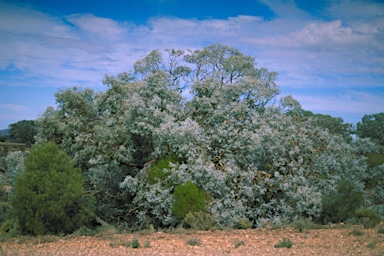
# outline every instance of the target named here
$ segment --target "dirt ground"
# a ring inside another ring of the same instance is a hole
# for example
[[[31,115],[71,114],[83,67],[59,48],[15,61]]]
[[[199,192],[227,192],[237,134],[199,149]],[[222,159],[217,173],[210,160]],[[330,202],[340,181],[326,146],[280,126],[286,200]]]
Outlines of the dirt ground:
[[[49,236],[30,238],[7,239],[0,243],[0,255],[384,255],[384,242],[383,225],[374,229],[365,229],[359,226],[347,226],[339,225],[334,227],[318,229],[305,230],[300,232],[291,228],[269,229],[263,228],[244,230],[220,231],[201,231],[175,230],[171,233],[157,232],[141,232],[133,234],[118,234],[110,232],[99,233],[94,236],[73,236],[59,237]],[[276,244],[280,243],[283,239],[290,240],[293,244],[291,248],[275,248]],[[132,241],[135,237],[139,243],[139,248],[132,248]]]

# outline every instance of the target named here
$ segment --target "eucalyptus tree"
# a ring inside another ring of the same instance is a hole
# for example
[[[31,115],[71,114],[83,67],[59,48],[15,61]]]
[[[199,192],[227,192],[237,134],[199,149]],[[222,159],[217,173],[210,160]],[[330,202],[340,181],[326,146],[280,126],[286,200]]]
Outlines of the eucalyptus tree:
[[[280,89],[276,82],[277,73],[256,65],[255,59],[227,46],[216,44],[200,50],[166,50],[164,54],[156,50],[134,64],[134,70],[114,76],[106,76],[104,80],[107,90],[103,92],[77,88],[61,90],[56,94],[57,108],[48,108],[39,120],[38,141],[53,141],[72,157],[76,165],[82,169],[87,181],[88,192],[96,196],[98,201],[96,213],[107,221],[126,224],[133,228],[141,228],[151,224],[160,227],[175,225],[180,221],[172,211],[174,187],[191,182],[204,191],[209,199],[205,210],[215,218],[218,226],[237,226],[240,220],[247,218],[256,225],[261,225],[263,221],[287,221],[301,217],[316,218],[322,211],[322,195],[324,191],[333,189],[333,185],[347,176],[354,177],[360,189],[364,189],[362,178],[367,165],[361,152],[370,149],[369,141],[359,139],[349,143],[339,136],[312,121],[300,119],[301,105],[289,95],[278,100]],[[165,159],[171,159],[165,168],[158,164]]]

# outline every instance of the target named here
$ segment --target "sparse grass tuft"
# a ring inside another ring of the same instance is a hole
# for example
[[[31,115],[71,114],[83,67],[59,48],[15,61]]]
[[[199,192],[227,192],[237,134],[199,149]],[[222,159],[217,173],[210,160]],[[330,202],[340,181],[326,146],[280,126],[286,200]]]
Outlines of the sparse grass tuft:
[[[239,248],[240,246],[245,245],[244,241],[242,240],[238,240],[234,242],[234,244],[235,248]]]
[[[96,232],[95,237],[99,238],[103,240],[109,240],[113,238],[116,234],[117,233],[115,228],[112,226],[102,226],[97,230],[97,234]]]
[[[151,247],[149,238],[148,241],[147,239],[144,245],[144,248],[150,248]]]
[[[377,241],[375,241],[370,243],[366,246],[368,247],[366,248],[373,249],[376,247],[377,243]]]
[[[201,245],[201,240],[198,238],[189,238],[186,243],[189,245],[193,246],[197,246]]]
[[[365,233],[359,228],[357,228],[353,229],[350,233],[352,235],[357,236],[361,236]]]
[[[86,227],[82,227],[78,229],[73,233],[73,235],[80,236],[94,236],[96,233],[96,231],[92,229]]]
[[[274,246],[276,248],[291,248],[293,245],[292,241],[289,239],[283,238],[283,240],[279,243]]]
[[[317,224],[308,219],[300,219],[295,221],[294,220],[291,224],[291,227],[295,230],[299,232],[303,232],[304,230],[317,229],[321,226]]]

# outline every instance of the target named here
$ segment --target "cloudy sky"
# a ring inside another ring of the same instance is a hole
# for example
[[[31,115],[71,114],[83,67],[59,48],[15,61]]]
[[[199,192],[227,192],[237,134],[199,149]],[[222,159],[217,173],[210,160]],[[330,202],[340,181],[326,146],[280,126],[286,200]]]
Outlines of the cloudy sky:
[[[259,65],[279,73],[278,82],[281,87],[281,96],[291,95],[299,101],[304,109],[343,118],[347,122],[357,123],[364,114],[384,112],[384,1],[354,0],[144,0],[55,0],[0,0],[0,129],[5,129],[10,124],[24,119],[28,120],[35,119],[49,106],[55,106],[54,93],[59,89],[76,86],[91,87],[97,90],[106,90],[101,81],[105,74],[115,75],[133,68],[133,63],[154,49],[200,49],[213,43],[219,43],[236,48],[245,54],[253,56]]]

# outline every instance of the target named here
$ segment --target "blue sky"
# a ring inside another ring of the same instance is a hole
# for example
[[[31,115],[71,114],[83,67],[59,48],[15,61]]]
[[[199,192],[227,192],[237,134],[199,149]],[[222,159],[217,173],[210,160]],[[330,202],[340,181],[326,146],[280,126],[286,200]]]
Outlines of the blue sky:
[[[55,106],[54,93],[59,89],[76,86],[105,90],[101,82],[105,74],[114,75],[132,69],[134,62],[154,49],[200,49],[213,43],[228,45],[254,57],[259,65],[279,73],[278,82],[281,88],[281,96],[291,95],[299,101],[304,109],[343,118],[347,122],[357,123],[366,114],[384,112],[384,3],[380,1],[358,0],[295,0],[124,0],[105,1],[101,0],[70,0],[62,1],[30,0],[0,1],[0,129],[6,129],[8,125],[24,119],[28,120],[35,119],[49,106]]]

